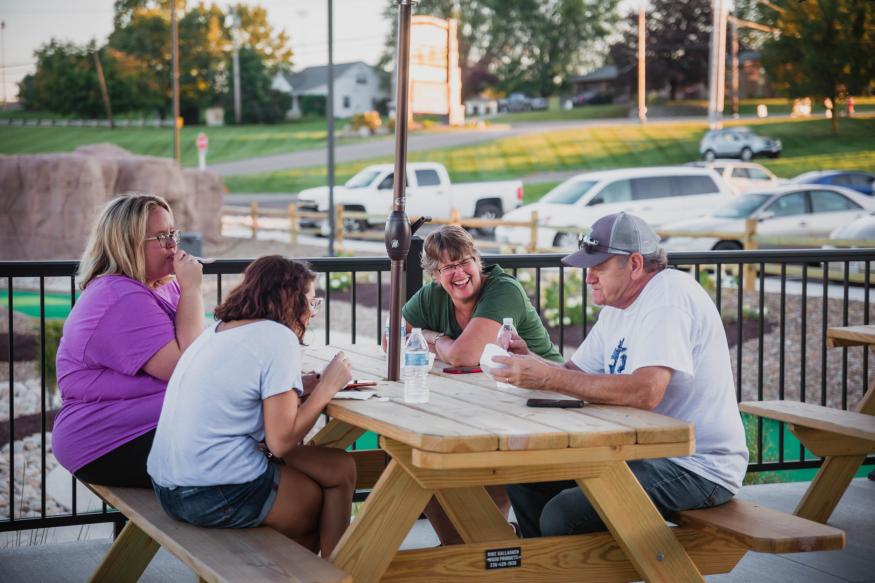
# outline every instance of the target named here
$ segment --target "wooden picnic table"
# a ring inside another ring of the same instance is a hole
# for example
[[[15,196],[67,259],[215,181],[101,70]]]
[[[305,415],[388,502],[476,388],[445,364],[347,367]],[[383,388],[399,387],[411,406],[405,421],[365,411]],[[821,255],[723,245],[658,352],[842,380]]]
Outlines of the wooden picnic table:
[[[873,382],[853,411],[846,411],[809,403],[786,401],[743,402],[738,406],[744,412],[788,423],[792,431],[806,448],[813,453],[824,458],[824,462],[794,512],[798,516],[824,523],[828,520],[856,473],[869,454],[875,451],[875,382]],[[867,346],[875,352],[875,325],[858,325],[854,326],[829,327],[827,331],[827,347]]]
[[[729,571],[747,550],[685,527],[669,528],[628,467],[627,460],[689,455],[695,450],[692,424],[640,409],[589,404],[581,409],[526,408],[525,399],[533,396],[556,397],[550,393],[513,388],[501,389],[485,374],[446,375],[438,362],[429,378],[430,400],[424,404],[405,404],[402,399],[403,383],[380,380],[377,389],[383,400],[333,400],[326,410],[332,420],[314,437],[314,443],[345,448],[366,431],[375,431],[391,460],[330,559],[359,583],[375,581],[456,581],[463,578],[494,581],[566,581],[595,580],[702,581],[701,573]],[[608,528],[609,533],[519,540],[485,490],[485,485],[564,480],[575,480],[596,507]],[[397,551],[431,496],[435,494],[466,544],[427,549]],[[377,346],[351,345],[341,347],[350,357],[356,377],[383,379],[386,368],[385,357]],[[306,350],[306,366],[325,365],[338,349],[313,347]]]

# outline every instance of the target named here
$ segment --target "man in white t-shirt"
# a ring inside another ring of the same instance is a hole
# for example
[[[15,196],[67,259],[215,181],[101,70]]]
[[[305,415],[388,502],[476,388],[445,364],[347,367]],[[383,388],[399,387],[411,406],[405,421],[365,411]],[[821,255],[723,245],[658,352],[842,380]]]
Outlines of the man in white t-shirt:
[[[596,221],[590,234],[581,239],[580,250],[562,259],[567,266],[586,268],[586,280],[596,304],[603,306],[598,321],[569,361],[558,365],[528,353],[521,339],[511,345],[512,356],[494,359],[507,367],[491,371],[497,380],[528,388],[550,390],[590,402],[635,407],[689,421],[695,425],[695,454],[685,457],[630,461],[628,465],[664,517],[674,511],[718,505],[727,501],[740,489],[748,461],[745,434],[737,407],[727,341],[719,314],[710,297],[690,275],[669,268],[657,235],[641,218],[619,212]],[[508,489],[523,537],[546,536],[592,532],[606,529],[600,518],[575,481],[512,485]]]

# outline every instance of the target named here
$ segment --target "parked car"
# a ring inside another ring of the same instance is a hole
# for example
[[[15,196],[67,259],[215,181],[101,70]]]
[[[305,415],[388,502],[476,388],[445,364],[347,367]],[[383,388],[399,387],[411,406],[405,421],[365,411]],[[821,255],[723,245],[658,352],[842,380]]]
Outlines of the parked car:
[[[687,166],[710,168],[723,178],[736,193],[741,193],[765,187],[777,186],[786,181],[777,177],[769,170],[759,164],[751,162],[745,162],[733,159],[716,159],[712,162],[702,161],[689,162]]]
[[[539,202],[523,206],[505,215],[505,220],[528,221],[533,211],[538,211],[537,247],[555,246],[571,249],[577,246],[577,232],[559,231],[557,227],[577,226],[584,229],[603,216],[620,211],[635,213],[656,227],[681,215],[686,216],[705,213],[729,199],[732,195],[729,186],[710,169],[678,166],[625,169],[589,172],[578,175],[560,184],[545,195]],[[531,240],[530,228],[501,226],[496,229],[496,240],[500,243],[527,246]]]
[[[828,237],[832,240],[851,240],[871,242],[875,240],[875,213],[870,213],[835,229]],[[867,261],[848,261],[849,273],[865,273]],[[842,262],[835,262],[830,264],[830,269],[843,270],[844,266]],[[870,273],[875,273],[875,259],[868,262]],[[850,248],[875,246],[871,243],[865,243],[861,245],[852,245]],[[824,249],[835,249],[838,245],[830,244],[825,244]],[[848,248],[848,244],[843,244],[840,248]]]
[[[670,237],[662,240],[662,246],[669,251],[739,250],[743,248],[743,236],[746,218],[754,218],[758,221],[757,235],[765,237],[800,237],[825,238],[836,228],[875,210],[875,200],[849,189],[829,186],[785,185],[739,196],[704,217],[681,220],[664,225],[663,231],[719,232],[725,235],[720,237]],[[795,245],[782,246],[760,242],[760,248],[799,247]]]
[[[529,111],[533,109],[531,99],[523,93],[511,93],[505,98],[499,100],[498,105],[499,111],[516,112]]]
[[[764,155],[774,158],[780,156],[782,149],[781,141],[757,135],[747,127],[732,127],[718,130],[709,130],[703,137],[700,143],[699,152],[703,159],[707,161],[713,161],[718,158],[739,158],[745,161],[749,161],[755,157]]]
[[[409,215],[427,215],[437,218],[449,218],[452,208],[458,209],[461,218],[472,218],[495,219],[522,204],[523,186],[520,180],[452,184],[444,166],[438,163],[418,162],[407,164],[406,210]],[[366,167],[347,181],[344,186],[334,188],[335,205],[343,205],[344,210],[364,212],[371,214],[388,214],[393,206],[394,164],[380,164]],[[301,190],[297,200],[300,210],[327,212],[329,206],[327,186]],[[345,228],[352,230],[364,230],[373,225],[368,220],[351,220],[345,223]],[[301,226],[319,226],[325,235],[328,231],[328,221],[302,221]],[[478,229],[483,234],[492,234],[491,229]]]
[[[549,103],[547,99],[543,97],[533,97],[530,101],[530,106],[533,111],[544,111],[548,109]]]
[[[824,184],[841,186],[853,189],[863,194],[871,196],[875,195],[875,174],[863,171],[846,171],[830,170],[828,171],[815,171],[803,173],[791,180],[794,183],[803,184]]]

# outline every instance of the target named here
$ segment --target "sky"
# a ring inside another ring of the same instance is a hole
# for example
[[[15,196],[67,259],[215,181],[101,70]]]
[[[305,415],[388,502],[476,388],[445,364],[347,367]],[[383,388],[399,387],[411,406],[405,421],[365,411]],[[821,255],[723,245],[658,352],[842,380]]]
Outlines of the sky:
[[[34,71],[33,51],[53,38],[84,44],[94,38],[101,45],[112,30],[113,0],[0,0],[0,21],[5,22],[0,62],[6,66],[0,70],[0,84],[8,100],[14,100],[17,94],[17,83],[27,74]],[[260,5],[266,9],[271,23],[275,29],[283,29],[289,34],[295,69],[327,63],[327,12],[328,0],[259,0],[251,2],[244,0],[214,0],[222,7],[237,3]],[[381,54],[385,38],[391,27],[391,22],[380,17],[387,0],[333,0],[334,40],[334,62],[339,63],[361,60],[374,65]]]

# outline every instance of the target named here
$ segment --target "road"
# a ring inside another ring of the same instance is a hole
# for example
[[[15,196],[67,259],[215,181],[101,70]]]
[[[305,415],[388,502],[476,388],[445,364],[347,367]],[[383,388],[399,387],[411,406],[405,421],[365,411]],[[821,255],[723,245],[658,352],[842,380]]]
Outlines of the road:
[[[501,124],[479,129],[463,129],[410,134],[408,138],[407,152],[464,146],[499,139],[574,128],[639,124],[637,118],[613,118],[609,119],[561,121],[528,122],[511,125]],[[327,164],[327,148],[314,149],[213,164],[208,167],[222,176],[243,175],[279,171]],[[386,136],[385,138],[373,139],[360,143],[336,145],[335,150],[336,164],[393,155],[395,150],[395,136]],[[647,121],[652,125],[690,121],[705,121],[701,116],[693,117],[676,117]]]

